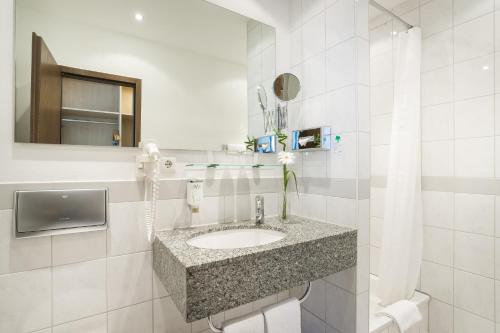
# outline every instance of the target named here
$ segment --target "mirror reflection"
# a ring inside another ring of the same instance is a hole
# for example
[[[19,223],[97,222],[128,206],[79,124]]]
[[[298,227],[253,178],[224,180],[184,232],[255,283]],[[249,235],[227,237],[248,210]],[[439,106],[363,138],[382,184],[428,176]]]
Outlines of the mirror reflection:
[[[282,101],[286,102],[295,99],[298,94],[300,90],[300,82],[298,78],[293,74],[289,73],[285,73],[278,76],[274,81],[273,86],[274,94]]]
[[[220,150],[224,144],[243,143],[247,135],[257,137],[264,134],[264,121],[261,106],[273,105],[272,85],[275,74],[275,30],[271,27],[202,0],[151,0],[136,2],[117,0],[100,1],[52,0],[16,0],[15,58],[16,64],[16,142],[23,142],[134,147],[143,139],[155,138],[162,149]],[[255,93],[257,86],[264,87],[260,96]]]

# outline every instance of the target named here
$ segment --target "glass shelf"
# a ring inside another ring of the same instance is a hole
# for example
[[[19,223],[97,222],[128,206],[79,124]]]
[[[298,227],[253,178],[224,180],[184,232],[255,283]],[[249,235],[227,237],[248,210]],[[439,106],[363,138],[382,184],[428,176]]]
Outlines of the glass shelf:
[[[206,169],[213,168],[213,169],[220,168],[256,168],[254,169],[261,168],[271,168],[280,167],[283,165],[279,164],[241,164],[221,163],[192,163],[184,165],[187,168],[208,168]]]

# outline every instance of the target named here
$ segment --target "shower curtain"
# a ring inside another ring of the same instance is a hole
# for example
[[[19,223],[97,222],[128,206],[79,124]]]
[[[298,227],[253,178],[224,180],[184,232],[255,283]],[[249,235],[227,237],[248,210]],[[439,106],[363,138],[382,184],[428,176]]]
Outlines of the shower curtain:
[[[399,33],[395,71],[394,104],[386,195],[385,212],[382,237],[382,243],[379,266],[379,281],[376,292],[383,305],[388,305],[400,300],[410,298],[413,294],[417,284],[421,264],[423,223],[422,217],[420,138],[420,73],[421,51],[421,33],[420,28],[413,28],[406,32]]]

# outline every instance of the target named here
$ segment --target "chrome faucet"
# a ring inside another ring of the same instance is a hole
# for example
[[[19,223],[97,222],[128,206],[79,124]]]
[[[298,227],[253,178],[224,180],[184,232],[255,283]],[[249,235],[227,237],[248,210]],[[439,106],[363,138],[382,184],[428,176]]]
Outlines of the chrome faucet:
[[[264,223],[264,216],[265,218],[264,211],[264,196],[260,195],[257,195],[255,199],[256,215],[256,219],[255,217],[256,223],[256,225],[260,225]]]

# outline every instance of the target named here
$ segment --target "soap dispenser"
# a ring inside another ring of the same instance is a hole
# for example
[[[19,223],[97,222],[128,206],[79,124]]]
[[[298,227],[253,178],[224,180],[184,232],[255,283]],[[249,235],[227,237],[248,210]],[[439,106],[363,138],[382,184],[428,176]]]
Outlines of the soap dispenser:
[[[188,205],[191,209],[192,213],[196,213],[199,212],[199,207],[203,198],[203,180],[195,179],[191,179],[187,181],[187,203]]]

